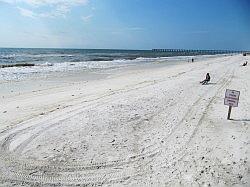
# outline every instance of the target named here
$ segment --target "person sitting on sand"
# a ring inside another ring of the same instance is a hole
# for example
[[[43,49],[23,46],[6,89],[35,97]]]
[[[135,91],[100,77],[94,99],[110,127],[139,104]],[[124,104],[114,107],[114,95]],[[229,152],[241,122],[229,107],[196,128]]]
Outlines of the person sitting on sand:
[[[210,80],[210,76],[208,72],[206,75],[206,76],[205,80],[204,80],[199,83],[203,84],[207,84]]]
[[[248,63],[246,60],[245,64],[244,62],[242,66],[246,66]]]

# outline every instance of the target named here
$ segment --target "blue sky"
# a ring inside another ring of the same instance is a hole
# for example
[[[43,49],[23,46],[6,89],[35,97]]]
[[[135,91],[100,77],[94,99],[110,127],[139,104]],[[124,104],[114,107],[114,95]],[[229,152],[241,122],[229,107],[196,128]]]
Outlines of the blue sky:
[[[0,47],[40,47],[63,48],[109,48],[132,49],[173,48],[196,49],[223,49],[250,50],[250,0],[0,0]]]

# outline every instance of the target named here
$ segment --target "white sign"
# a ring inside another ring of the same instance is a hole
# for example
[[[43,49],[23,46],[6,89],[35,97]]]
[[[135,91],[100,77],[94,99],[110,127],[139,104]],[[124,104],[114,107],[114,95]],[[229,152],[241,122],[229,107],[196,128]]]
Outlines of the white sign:
[[[238,107],[239,98],[240,94],[240,91],[226,89],[225,97],[224,101],[224,105],[226,105],[234,107]]]

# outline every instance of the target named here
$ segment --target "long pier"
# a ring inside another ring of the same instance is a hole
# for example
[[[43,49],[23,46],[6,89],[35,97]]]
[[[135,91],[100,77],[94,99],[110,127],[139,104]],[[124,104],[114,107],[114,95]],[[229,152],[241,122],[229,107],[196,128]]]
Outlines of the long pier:
[[[182,49],[152,49],[153,52],[164,52],[175,53],[188,54],[192,53],[190,54],[239,54],[250,53],[249,51],[243,51],[227,50],[194,50],[190,49],[192,50]]]

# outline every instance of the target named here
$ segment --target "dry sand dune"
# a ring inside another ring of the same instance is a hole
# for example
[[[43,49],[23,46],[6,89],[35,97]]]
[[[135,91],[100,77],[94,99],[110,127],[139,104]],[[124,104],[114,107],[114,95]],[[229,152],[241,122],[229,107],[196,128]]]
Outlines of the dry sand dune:
[[[61,78],[60,84],[46,82],[44,87],[35,87],[43,80],[29,81],[18,83],[2,83],[0,87],[14,89],[23,84],[30,84],[31,90],[15,93],[2,92],[0,116],[0,186],[84,186],[88,185],[119,186],[177,186],[182,185],[203,186],[229,186],[233,185],[250,186],[249,164],[250,106],[250,66],[242,67],[243,62],[250,58],[237,55],[214,58],[198,62],[171,66],[157,66],[153,68],[134,69],[112,73],[105,78],[89,81],[82,81],[62,83],[65,78]],[[223,105],[224,92],[228,88],[241,91],[239,107],[232,110],[232,120],[226,120],[228,107]],[[211,75],[211,83],[203,86],[198,83],[209,71]]]

